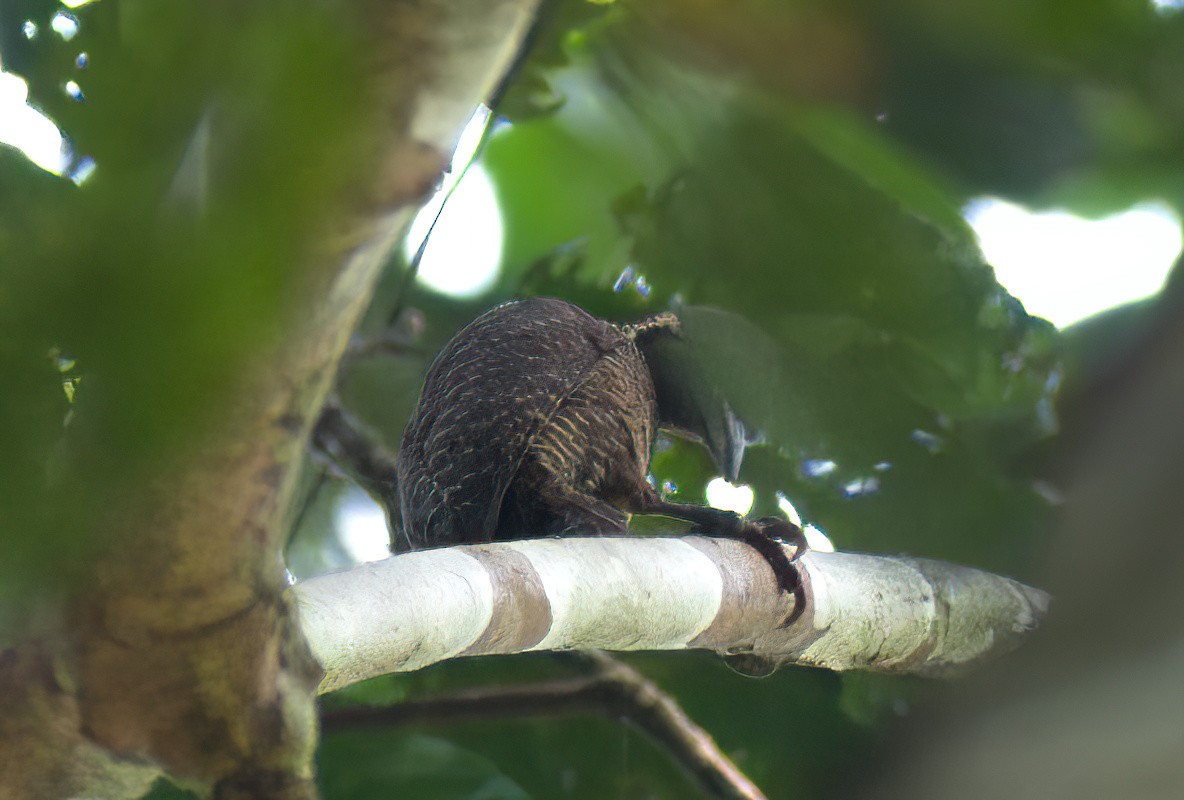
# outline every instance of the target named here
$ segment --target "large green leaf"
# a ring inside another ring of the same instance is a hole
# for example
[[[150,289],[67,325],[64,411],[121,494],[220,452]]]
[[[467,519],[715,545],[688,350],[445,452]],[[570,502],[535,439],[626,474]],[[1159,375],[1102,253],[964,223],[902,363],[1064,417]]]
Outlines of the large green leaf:
[[[326,735],[319,752],[318,778],[322,793],[335,800],[367,800],[371,798],[397,795],[462,800],[527,800],[530,796],[491,761],[439,738],[412,733],[367,730]]]

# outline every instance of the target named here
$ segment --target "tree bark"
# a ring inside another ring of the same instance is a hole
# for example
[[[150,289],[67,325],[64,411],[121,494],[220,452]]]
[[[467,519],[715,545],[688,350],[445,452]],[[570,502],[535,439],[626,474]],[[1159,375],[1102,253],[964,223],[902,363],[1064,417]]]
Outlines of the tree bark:
[[[806,588],[804,613],[785,626],[794,600],[780,591],[768,563],[750,547],[733,540],[690,536],[678,539],[626,537],[544,539],[413,552],[302,582],[290,589],[299,609],[299,623],[324,674],[319,690],[326,692],[384,673],[416,670],[451,657],[568,649],[636,650],[709,649],[729,658],[741,671],[763,675],[782,664],[929,675],[948,674],[1009,650],[1038,625],[1049,604],[1045,593],[1007,578],[943,562],[894,556],[807,552],[798,561]]]
[[[0,654],[0,753],[0,793],[10,797],[137,797],[162,772],[217,797],[314,797],[311,760],[316,741],[314,691],[319,673],[291,616],[280,555],[286,533],[284,521],[307,434],[330,386],[346,343],[368,303],[376,280],[418,200],[433,186],[471,111],[499,81],[522,42],[534,12],[535,0],[398,2],[347,0],[340,5],[340,29],[324,32],[349,44],[342,51],[364,63],[367,102],[361,119],[339,126],[350,135],[320,144],[353,170],[325,200],[334,213],[301,244],[303,257],[292,273],[293,285],[303,288],[288,311],[292,325],[279,342],[263,342],[215,425],[201,435],[201,446],[161,472],[109,525],[118,530],[98,553],[59,624],[42,628],[40,635]],[[211,135],[224,150],[234,150],[233,131],[262,123],[248,117],[216,116]]]

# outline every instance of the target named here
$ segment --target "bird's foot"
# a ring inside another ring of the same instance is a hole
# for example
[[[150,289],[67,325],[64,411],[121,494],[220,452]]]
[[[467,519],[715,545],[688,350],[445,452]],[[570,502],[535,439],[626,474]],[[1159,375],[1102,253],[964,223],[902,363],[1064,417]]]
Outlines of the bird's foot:
[[[794,595],[794,608],[780,626],[786,627],[793,623],[805,609],[805,592],[798,566],[795,562],[807,548],[805,534],[799,526],[783,518],[775,517],[765,517],[755,520],[742,519],[736,537],[758,551],[771,567],[780,589],[787,594]],[[795,549],[793,557],[787,555],[784,544],[792,544]]]

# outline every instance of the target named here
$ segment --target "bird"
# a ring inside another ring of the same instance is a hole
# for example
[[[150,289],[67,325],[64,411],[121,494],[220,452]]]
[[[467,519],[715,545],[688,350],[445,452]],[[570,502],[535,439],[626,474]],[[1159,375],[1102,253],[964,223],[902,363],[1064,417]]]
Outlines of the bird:
[[[747,440],[744,427],[724,402],[701,403],[702,374],[678,345],[682,337],[678,316],[668,312],[622,326],[596,317],[569,302],[555,298],[537,297],[507,302],[490,309],[456,334],[439,352],[427,372],[420,399],[406,427],[396,459],[398,507],[388,509],[394,551],[550,536],[626,534],[632,514],[654,514],[691,521],[700,532],[742,539],[757,548],[773,568],[782,589],[798,594],[800,577],[778,540],[793,541],[801,551],[804,540],[799,527],[779,517],[752,521],[713,507],[667,502],[648,480],[652,448],[659,429],[668,428],[704,442],[728,478],[735,480]]]

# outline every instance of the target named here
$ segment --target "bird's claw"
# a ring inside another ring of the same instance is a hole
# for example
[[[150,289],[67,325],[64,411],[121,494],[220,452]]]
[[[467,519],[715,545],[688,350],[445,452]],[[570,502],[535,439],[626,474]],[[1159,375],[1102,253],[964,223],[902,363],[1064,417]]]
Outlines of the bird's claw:
[[[759,552],[772,569],[780,589],[795,598],[794,609],[781,624],[785,628],[799,618],[805,607],[805,593],[800,571],[795,562],[808,547],[801,527],[786,519],[778,517],[766,517],[755,520],[744,520],[741,525],[739,538]],[[795,549],[792,559],[786,553],[782,543],[792,545]]]

